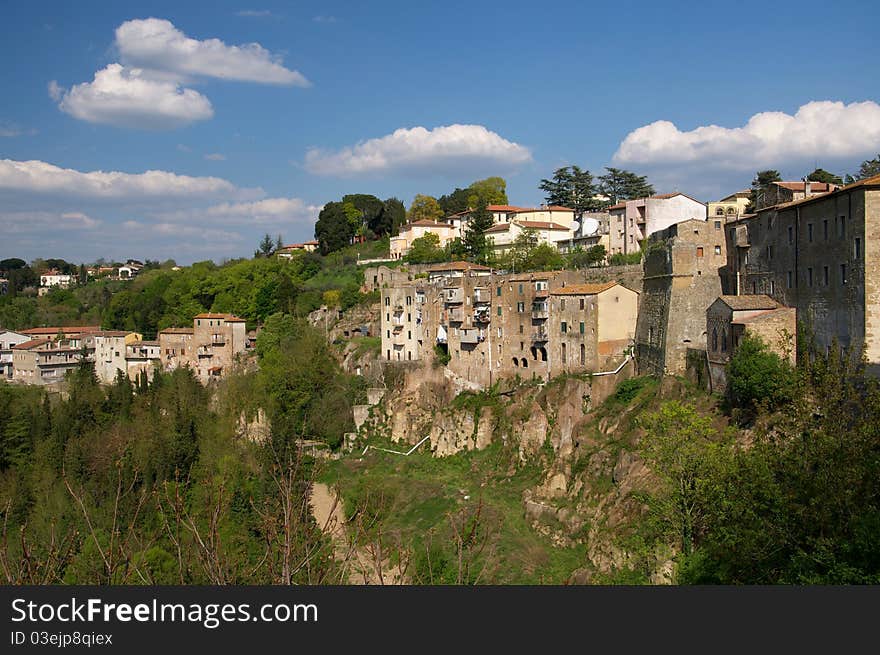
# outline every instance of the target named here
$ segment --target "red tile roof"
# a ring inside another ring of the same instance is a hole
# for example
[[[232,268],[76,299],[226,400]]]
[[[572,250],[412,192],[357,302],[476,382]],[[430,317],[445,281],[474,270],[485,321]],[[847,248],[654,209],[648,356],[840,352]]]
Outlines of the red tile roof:
[[[741,311],[764,310],[776,309],[780,304],[765,294],[754,294],[752,295],[742,295],[738,296],[728,295],[723,295],[717,298],[726,304],[735,311]]]
[[[780,182],[774,182],[775,185],[789,190],[802,192],[805,191],[805,183],[802,181],[791,182],[793,181],[784,181]],[[838,185],[832,185],[829,189],[829,183],[812,181],[810,183],[810,188],[812,192],[825,192],[839,188]]]
[[[235,316],[231,314],[217,313],[203,313],[195,316],[194,319],[222,319],[228,322],[245,322],[245,320]]]
[[[451,224],[434,221],[423,219],[406,225],[405,227],[410,227],[414,226],[423,227],[431,227],[452,228]]]
[[[194,335],[194,328],[188,328],[170,327],[159,331],[159,334],[185,334]]]
[[[30,350],[34,348],[42,345],[46,345],[52,342],[47,339],[35,339],[15,345],[11,346],[13,350]]]
[[[100,330],[100,326],[57,326],[55,327],[38,327],[21,330],[20,333],[27,335],[48,335],[55,336],[60,332],[65,335],[78,334],[96,332]]]
[[[523,227],[534,229],[543,229],[569,231],[566,227],[556,223],[543,221],[532,221],[522,220],[517,222],[517,224]]]
[[[603,283],[592,283],[571,285],[551,291],[551,295],[594,295],[605,291],[620,284],[615,281]]]

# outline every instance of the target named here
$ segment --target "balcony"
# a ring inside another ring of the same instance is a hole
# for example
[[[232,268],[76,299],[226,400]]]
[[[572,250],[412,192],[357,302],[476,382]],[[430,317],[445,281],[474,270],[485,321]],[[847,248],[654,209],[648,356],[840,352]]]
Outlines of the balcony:
[[[443,290],[444,302],[448,304],[459,304],[463,302],[464,294],[462,287],[451,287]]]
[[[226,336],[222,334],[213,334],[211,338],[211,345],[225,345],[226,341]]]
[[[395,323],[393,327],[393,329],[394,333],[402,332],[403,328],[403,323],[401,322],[399,323]]]
[[[393,310],[395,314],[399,314],[403,313],[404,309],[403,305],[399,304],[395,305],[394,310]]]
[[[464,321],[464,313],[461,307],[455,307],[449,309],[444,312],[447,322],[452,323],[460,323]]]
[[[532,307],[531,315],[532,319],[539,320],[544,320],[549,318],[549,305],[546,303],[535,303]]]
[[[490,312],[488,308],[482,310],[476,310],[473,317],[473,323],[477,324],[488,324],[491,320],[490,316]]]
[[[491,303],[491,290],[487,288],[475,288],[474,291],[473,300],[474,304],[487,304]]]
[[[532,343],[542,343],[548,341],[548,332],[544,329],[540,329],[532,332]]]
[[[547,298],[549,295],[549,291],[546,287],[542,289],[536,289],[534,295],[537,298]]]
[[[213,355],[212,349],[208,346],[199,346],[197,350],[197,356],[201,358],[202,357],[212,357]]]
[[[459,340],[462,345],[475,345],[485,340],[485,336],[483,331],[475,329],[464,329],[459,332]]]

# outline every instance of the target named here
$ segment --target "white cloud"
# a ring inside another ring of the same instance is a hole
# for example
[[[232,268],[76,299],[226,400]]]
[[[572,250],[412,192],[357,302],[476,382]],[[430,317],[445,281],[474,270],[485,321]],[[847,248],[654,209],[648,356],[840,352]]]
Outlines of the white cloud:
[[[858,102],[847,105],[842,102],[814,101],[801,106],[793,116],[779,111],[754,114],[743,127],[728,128],[715,125],[703,126],[690,131],[681,131],[672,122],[660,120],[634,130],[623,140],[613,158],[616,163],[644,165],[708,165],[735,170],[753,171],[763,167],[780,168],[790,163],[856,158],[876,152],[880,144],[880,105],[872,101]]]
[[[64,89],[58,84],[56,80],[52,80],[47,84],[47,89],[50,97],[56,102],[60,101],[64,93]]]
[[[313,22],[320,23],[336,23],[336,18],[331,15],[318,15],[313,18]]]
[[[242,17],[269,17],[273,15],[271,11],[267,10],[241,10],[237,12],[236,11],[236,15]]]
[[[54,233],[66,231],[92,230],[100,225],[102,222],[81,212],[14,211],[16,212],[0,212],[0,230],[7,234],[24,234],[49,232]]]
[[[204,159],[210,161],[224,161],[228,158],[221,153],[212,153],[204,155]]]
[[[16,123],[0,121],[0,138],[9,138],[24,135],[33,135],[37,133],[37,129],[25,129]]]
[[[0,161],[0,192],[7,191],[38,195],[51,194],[97,200],[106,199],[136,200],[153,199],[212,198],[247,195],[257,191],[237,189],[230,181],[215,177],[193,177],[160,170],[153,170],[135,174],[113,171],[107,172],[101,171],[85,172],[63,168],[41,161],[19,161],[4,159]]]
[[[177,150],[181,152],[188,153],[192,152],[192,148],[184,144],[177,144],[177,147],[176,145]]]
[[[153,78],[150,74],[140,69],[123,67],[119,64],[111,64],[95,74],[93,81],[76,85],[66,92],[56,85],[54,95],[50,83],[50,96],[60,94],[59,109],[75,117],[89,122],[148,129],[168,129],[211,118],[213,114],[213,109],[209,100],[195,90],[181,87],[177,82]]]
[[[274,55],[257,43],[230,46],[218,39],[197,40],[188,37],[168,20],[150,18],[125,21],[116,30],[116,45],[124,63],[142,68],[155,70],[181,76],[203,76],[224,79],[306,87],[311,84],[300,72],[285,67],[278,56]]]
[[[311,205],[298,198],[268,198],[252,202],[224,203],[202,208],[179,210],[157,214],[159,220],[181,222],[201,221],[210,224],[240,225],[245,224],[313,224],[323,206]]]
[[[457,173],[463,168],[471,169],[483,167],[489,170],[514,168],[531,160],[531,154],[528,148],[505,139],[481,125],[464,125],[454,124],[429,130],[423,127],[401,128],[389,135],[361,142],[334,152],[313,148],[306,153],[305,164],[308,171],[320,175],[338,175],[342,176],[400,170],[407,172],[418,170],[431,173]]]

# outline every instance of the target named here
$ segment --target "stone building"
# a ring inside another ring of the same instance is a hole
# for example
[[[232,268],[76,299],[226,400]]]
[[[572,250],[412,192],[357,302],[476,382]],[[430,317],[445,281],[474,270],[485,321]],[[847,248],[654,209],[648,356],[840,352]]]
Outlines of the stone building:
[[[798,322],[811,332],[817,346],[827,351],[835,341],[842,347],[865,348],[870,370],[880,374],[880,176],[875,176],[826,193],[758,210],[755,214],[727,226],[726,235],[729,246],[727,272],[735,294],[766,294],[782,305],[796,308]]]
[[[14,346],[32,340],[32,337],[21,333],[9,330],[0,330],[0,376],[9,379],[13,378],[13,352],[12,350]]]
[[[705,349],[706,343],[705,320],[706,310],[722,292],[720,273],[724,271],[727,263],[724,221],[711,219],[707,220],[689,220],[671,226],[654,236],[646,247],[643,265],[644,273],[643,289],[636,333],[636,353],[638,369],[641,373],[661,375],[668,374],[677,375],[685,372],[688,348]]]
[[[707,357],[712,391],[722,391],[726,386],[726,366],[745,333],[760,337],[770,350],[784,358],[794,365],[796,357],[795,339],[797,326],[795,309],[781,305],[766,294],[735,296],[724,295],[715,300],[706,311]]]
[[[94,356],[95,372],[100,383],[109,384],[114,382],[118,372],[127,373],[128,369],[126,360],[127,356],[127,345],[141,341],[142,335],[138,333],[125,331],[96,331],[87,335],[90,343],[90,349],[94,348]]]
[[[74,346],[66,339],[54,341],[50,339],[41,338],[13,345],[13,381],[25,384],[44,385],[62,382],[67,372],[79,366],[82,356],[82,349]]]
[[[156,370],[161,367],[161,347],[159,341],[152,341],[140,340],[126,344],[126,354],[125,359],[127,375],[133,380],[145,372],[149,378],[152,378]]]
[[[173,327],[159,331],[158,336],[161,368],[166,371],[170,371],[182,365],[190,365],[195,349],[193,344],[194,334],[194,328],[177,328]]]
[[[824,194],[834,191],[840,187],[832,183],[818,182],[805,180],[797,181],[781,181],[771,183],[768,188],[758,192],[756,196],[756,209],[760,209],[807,198],[817,194]]]
[[[639,294],[615,282],[603,284],[584,284],[586,273],[581,271],[565,271],[512,275],[491,275],[482,267],[444,265],[431,271],[429,279],[417,279],[382,289],[382,355],[389,362],[412,362],[433,359],[435,347],[449,358],[447,366],[450,372],[474,384],[485,387],[502,378],[520,377],[545,379],[568,371],[597,372],[605,366],[622,359],[633,340]]]

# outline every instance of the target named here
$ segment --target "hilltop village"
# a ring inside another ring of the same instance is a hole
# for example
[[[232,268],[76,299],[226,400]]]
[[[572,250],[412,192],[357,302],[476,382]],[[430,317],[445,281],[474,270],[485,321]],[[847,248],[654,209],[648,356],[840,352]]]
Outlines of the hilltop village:
[[[546,380],[564,374],[615,375],[619,374],[694,375],[715,392],[725,389],[725,366],[745,333],[757,335],[777,354],[794,361],[799,326],[807,330],[815,348],[864,348],[870,371],[880,366],[880,272],[877,247],[880,221],[880,175],[845,185],[805,180],[773,182],[752,206],[748,189],[705,204],[679,191],[619,202],[600,212],[579,212],[557,204],[535,208],[488,204],[493,223],[485,231],[489,249],[500,258],[514,249],[524,235],[563,254],[601,247],[602,260],[585,267],[525,273],[463,261],[429,264],[406,263],[411,248],[430,234],[442,248],[466,234],[473,210],[457,212],[437,220],[415,220],[401,225],[386,257],[362,262],[363,293],[378,293],[379,305],[373,322],[357,331],[380,337],[379,360],[413,366],[439,363],[463,388],[484,389],[505,378]],[[99,326],[47,326],[0,331],[0,366],[6,380],[24,384],[57,384],[84,359],[94,362],[98,380],[109,385],[121,374],[134,378],[188,366],[204,385],[224,376],[243,362],[256,341],[256,328],[248,331],[245,320],[229,313],[195,314],[190,325],[160,329],[153,341],[131,330],[104,330]],[[84,271],[83,276],[110,275],[119,280],[133,280],[144,264],[131,259],[124,266]],[[319,241],[275,246],[270,255],[284,261],[320,248]],[[74,277],[51,270],[40,276],[40,294],[74,283]],[[641,263],[614,265],[635,253]]]

